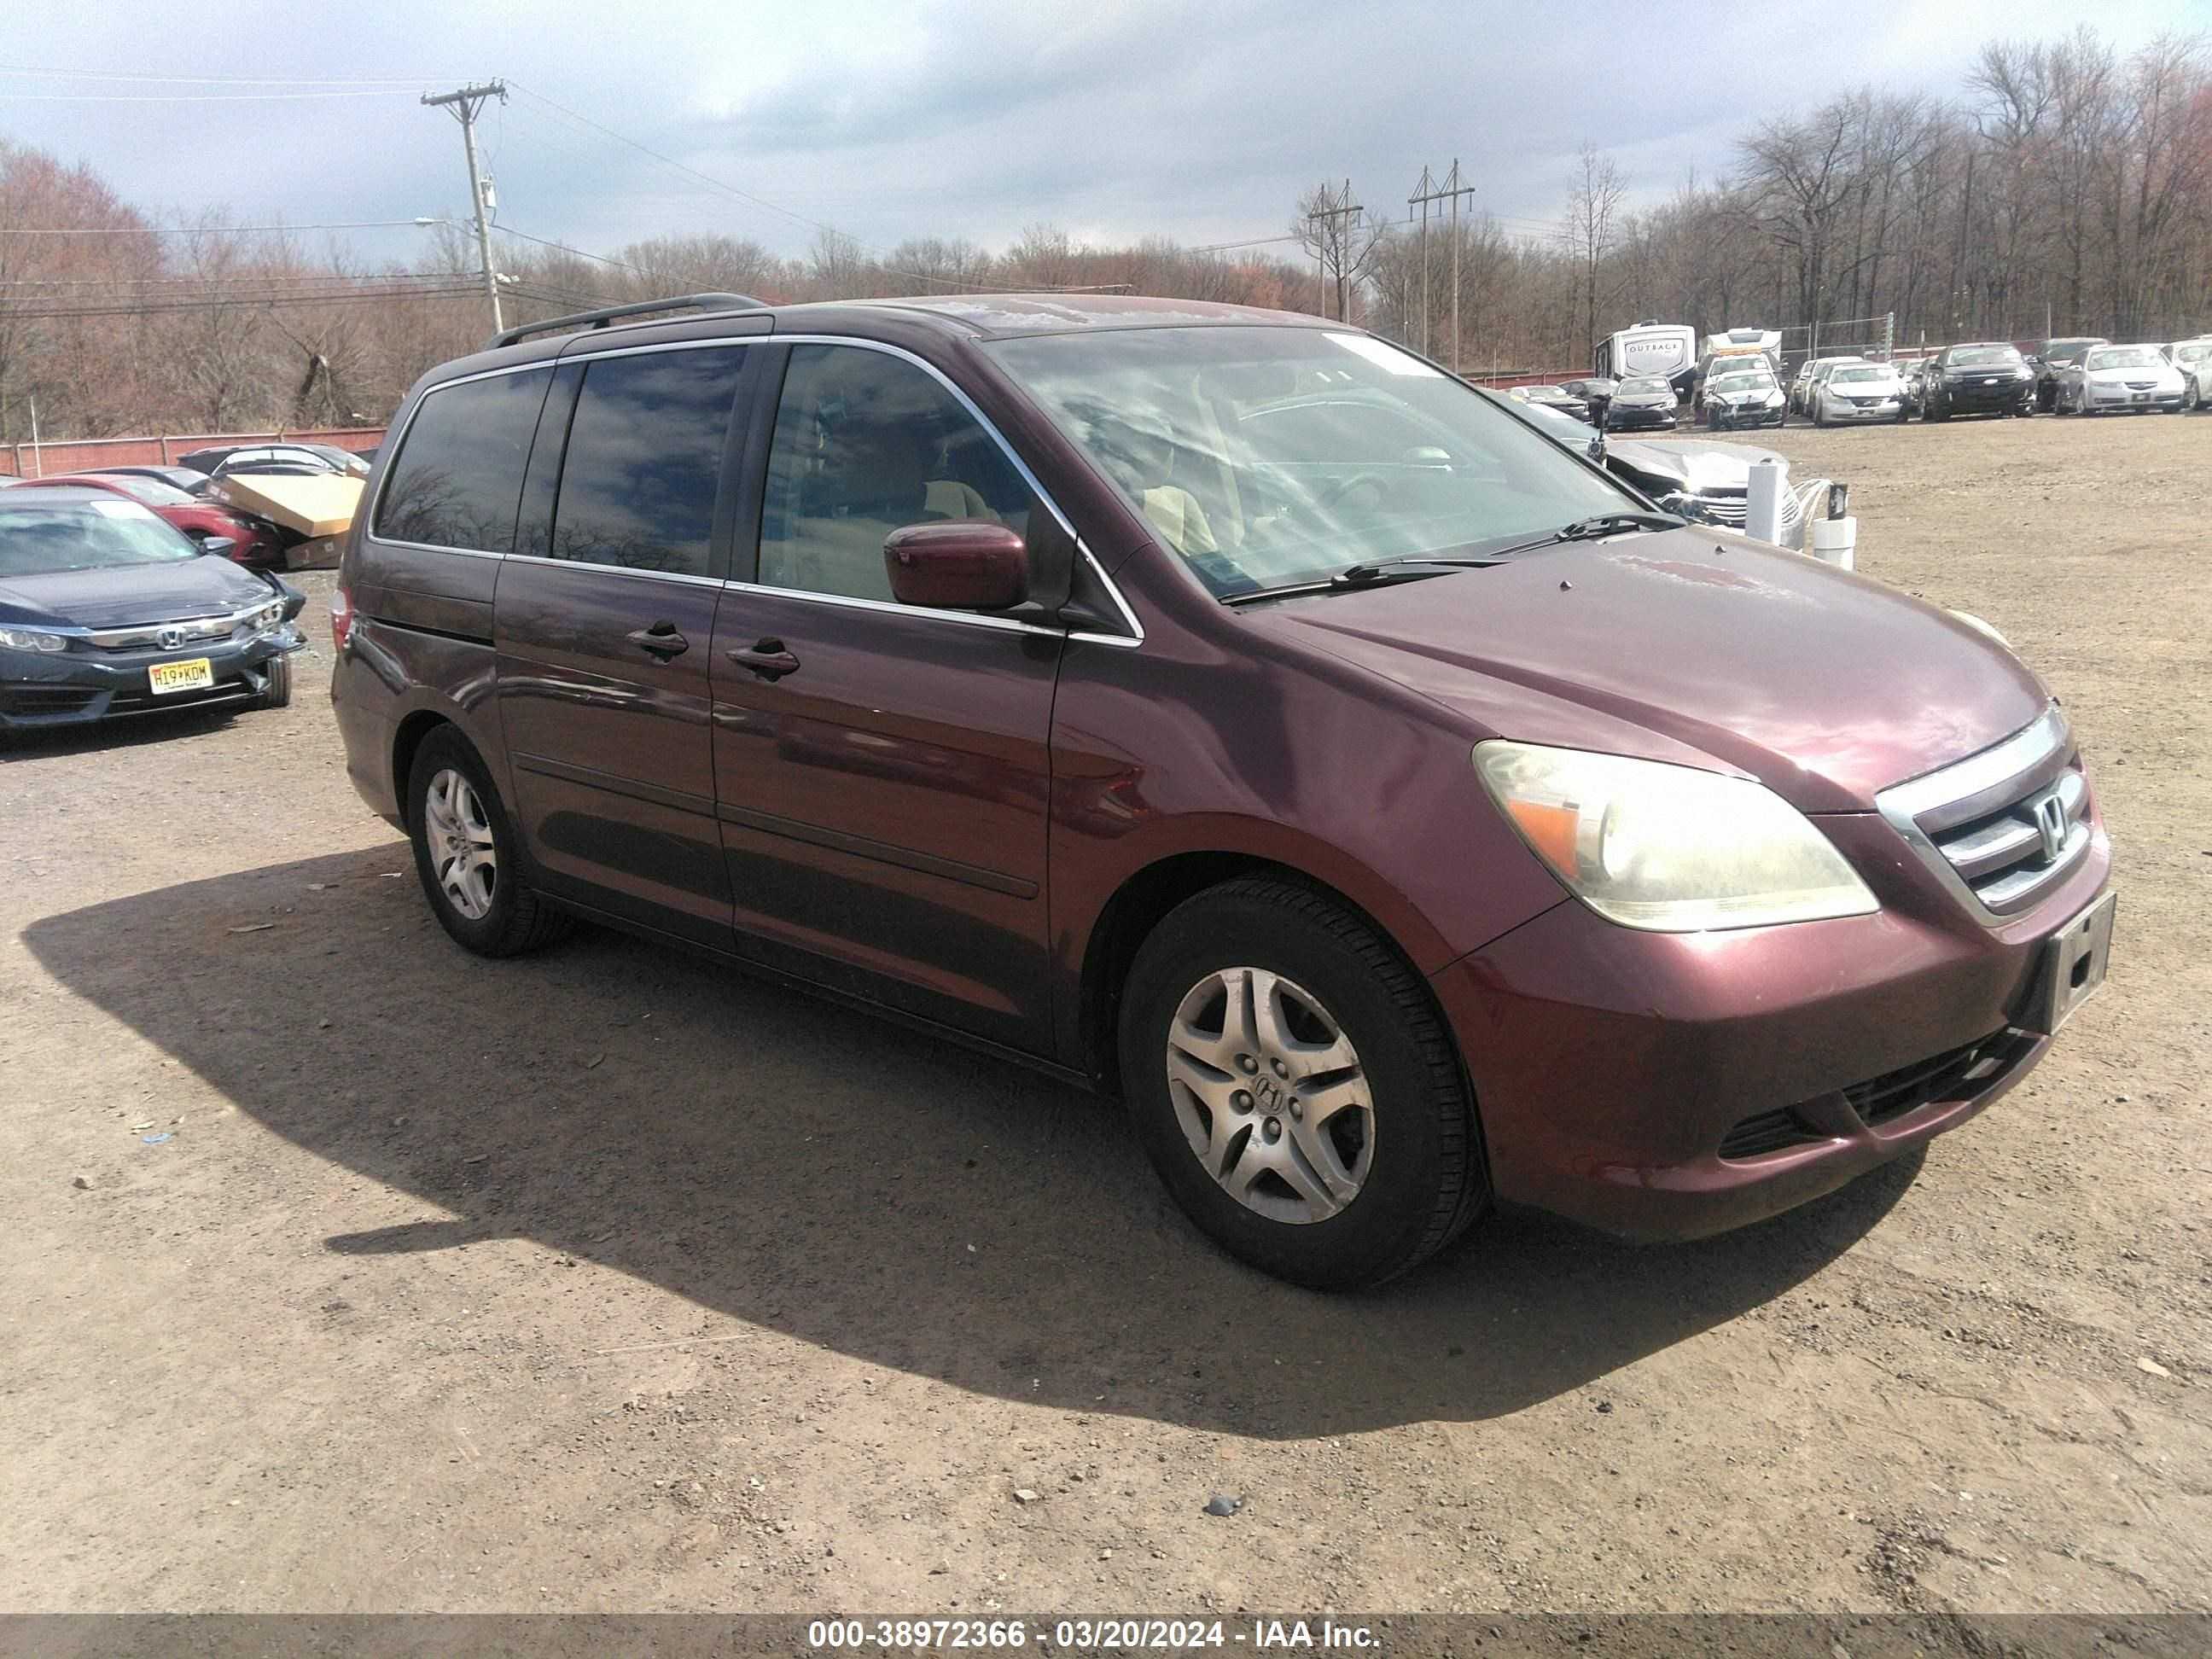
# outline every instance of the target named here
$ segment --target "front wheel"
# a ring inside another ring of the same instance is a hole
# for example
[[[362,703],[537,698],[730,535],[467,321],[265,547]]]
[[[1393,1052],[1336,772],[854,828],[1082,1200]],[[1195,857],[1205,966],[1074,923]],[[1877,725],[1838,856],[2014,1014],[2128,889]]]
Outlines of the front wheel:
[[[569,932],[572,920],[523,884],[517,839],[486,769],[472,746],[452,726],[441,726],[422,743],[410,771],[408,821],[419,878],[437,919],[456,942],[478,955],[499,957],[535,950]]]
[[[293,659],[288,653],[270,659],[263,666],[264,684],[258,700],[261,708],[281,708],[289,706],[292,699],[295,679]]]
[[[1423,981],[1366,923],[1319,893],[1287,881],[1255,878],[1227,883],[1189,899],[1163,920],[1137,954],[1123,997],[1118,1044],[1123,1088],[1137,1133],[1162,1180],[1192,1220],[1228,1253],[1274,1276],[1318,1288],[1350,1288],[1387,1280],[1441,1249],[1483,1212],[1489,1197],[1471,1102],[1455,1048]]]

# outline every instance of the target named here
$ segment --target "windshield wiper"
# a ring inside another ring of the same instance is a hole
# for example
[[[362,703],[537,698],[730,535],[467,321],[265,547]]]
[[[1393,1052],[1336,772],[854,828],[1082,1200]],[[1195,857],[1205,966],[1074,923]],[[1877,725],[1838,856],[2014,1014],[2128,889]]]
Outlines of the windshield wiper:
[[[1355,563],[1324,579],[1297,582],[1227,596],[1220,602],[1231,606],[1317,592],[1342,592],[1376,587],[1447,574],[1455,570],[1483,568],[1496,562],[1492,558],[1462,558],[1414,556],[1401,559]]]
[[[1682,528],[1688,521],[1678,515],[1639,512],[1615,512],[1576,520],[1557,529],[1498,550],[1499,556],[1528,551],[1560,543],[1596,538],[1636,530],[1655,532]]]

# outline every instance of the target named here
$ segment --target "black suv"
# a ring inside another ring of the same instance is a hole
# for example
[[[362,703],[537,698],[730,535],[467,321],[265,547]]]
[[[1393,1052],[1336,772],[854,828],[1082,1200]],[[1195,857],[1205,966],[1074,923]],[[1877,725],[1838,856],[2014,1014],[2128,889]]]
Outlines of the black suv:
[[[1983,342],[1948,345],[1923,365],[1919,384],[1919,405],[1923,421],[1943,422],[1958,414],[1984,413],[2004,416],[2033,412],[2035,375],[2015,347],[2006,342]]]

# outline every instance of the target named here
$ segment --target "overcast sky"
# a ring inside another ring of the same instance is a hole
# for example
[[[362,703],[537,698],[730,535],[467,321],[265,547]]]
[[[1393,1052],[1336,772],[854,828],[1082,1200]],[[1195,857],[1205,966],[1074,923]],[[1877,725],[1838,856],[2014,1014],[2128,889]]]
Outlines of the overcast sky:
[[[399,0],[342,5],[105,3],[42,10],[36,31],[11,31],[0,49],[0,134],[90,163],[134,204],[158,212],[223,206],[246,222],[385,220],[465,211],[465,174],[456,125],[416,94],[496,76],[517,88],[481,128],[505,226],[599,252],[652,234],[720,230],[799,254],[824,222],[880,250],[913,234],[961,234],[998,246],[1036,221],[1102,240],[1157,233],[1200,244],[1279,234],[1301,188],[1349,175],[1364,203],[1401,217],[1422,167],[1462,160],[1480,204],[1519,230],[1554,222],[1576,147],[1587,137],[1614,155],[1639,199],[1728,167],[1734,137],[1759,119],[1862,82],[1948,94],[1984,40],[2057,35],[2087,15],[2123,49],[2161,31],[2212,29],[2211,0],[1758,0],[1758,3],[1539,0],[1453,5],[1429,0],[932,0],[923,3],[542,0],[537,6]],[[252,101],[252,86],[52,77],[23,69],[261,79],[328,95]],[[561,115],[545,99],[788,211],[782,214],[714,189]],[[413,259],[421,231],[351,233],[350,246],[376,259]],[[392,80],[392,88],[301,83]]]

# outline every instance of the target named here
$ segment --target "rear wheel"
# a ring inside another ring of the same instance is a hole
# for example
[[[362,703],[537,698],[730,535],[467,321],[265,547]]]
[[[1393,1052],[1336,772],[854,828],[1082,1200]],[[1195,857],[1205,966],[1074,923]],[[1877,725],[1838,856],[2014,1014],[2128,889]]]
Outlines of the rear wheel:
[[[477,954],[495,957],[520,954],[550,943],[570,932],[573,920],[524,884],[518,842],[483,763],[466,739],[451,726],[441,727],[423,741],[415,757],[409,786],[409,823],[419,879],[440,923],[456,941]]]
[[[1124,994],[1119,1039],[1122,1079],[1134,1127],[1158,1172],[1189,1218],[1224,1249],[1265,1272],[1316,1288],[1348,1288],[1391,1279],[1443,1248],[1480,1214],[1489,1200],[1471,1103],[1455,1052],[1423,982],[1366,923],[1318,893],[1287,881],[1257,878],[1227,883],[1187,901],[1161,922],[1138,952]]]

